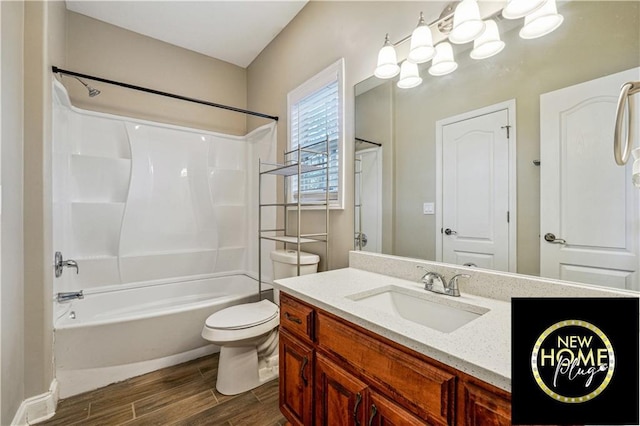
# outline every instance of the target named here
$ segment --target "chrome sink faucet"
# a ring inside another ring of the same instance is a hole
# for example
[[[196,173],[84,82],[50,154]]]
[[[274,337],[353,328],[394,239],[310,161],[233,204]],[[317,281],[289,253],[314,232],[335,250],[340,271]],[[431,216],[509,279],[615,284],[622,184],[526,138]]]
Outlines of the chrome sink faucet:
[[[439,273],[427,270],[423,265],[417,265],[417,268],[425,270],[425,274],[422,276],[421,281],[424,285],[425,290],[441,294],[443,294],[459,298],[460,294],[458,283],[458,278],[470,278],[470,275],[466,274],[458,274],[452,277],[451,280],[447,283],[444,277]]]

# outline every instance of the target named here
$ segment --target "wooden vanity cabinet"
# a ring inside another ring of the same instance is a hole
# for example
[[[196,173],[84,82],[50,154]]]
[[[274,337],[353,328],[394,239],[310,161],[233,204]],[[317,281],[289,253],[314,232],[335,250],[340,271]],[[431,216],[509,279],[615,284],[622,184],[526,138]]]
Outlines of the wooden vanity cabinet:
[[[364,423],[373,426],[390,426],[394,425],[403,426],[417,426],[425,424],[424,420],[417,417],[409,411],[374,391],[370,391],[367,407],[368,413],[368,423]]]
[[[302,342],[286,331],[281,329],[279,335],[279,398],[281,411],[292,425],[308,426],[313,424],[313,379],[314,351],[313,347]]]
[[[319,352],[316,357],[315,376],[315,424],[330,426],[337,425],[354,426],[364,424],[364,410],[366,403],[367,384],[338,366],[337,364]]]
[[[292,425],[452,425],[510,425],[510,394],[344,320],[336,316],[302,302],[281,292],[280,353],[280,409]]]
[[[315,380],[315,424],[325,426],[343,425],[348,426],[371,425],[393,425],[414,426],[426,424],[403,407],[394,403],[378,393],[365,383],[342,368],[336,363],[321,353],[317,353],[316,359]]]
[[[463,424],[469,426],[499,426],[511,424],[511,403],[509,394],[500,390],[491,390],[473,382],[469,379],[462,382],[459,400],[463,401],[461,415],[464,416]]]
[[[315,356],[315,350],[313,341],[314,319],[315,310],[308,305],[282,294],[280,302],[279,357],[279,398],[281,411],[292,425],[308,426],[314,424],[313,401],[313,392]]]

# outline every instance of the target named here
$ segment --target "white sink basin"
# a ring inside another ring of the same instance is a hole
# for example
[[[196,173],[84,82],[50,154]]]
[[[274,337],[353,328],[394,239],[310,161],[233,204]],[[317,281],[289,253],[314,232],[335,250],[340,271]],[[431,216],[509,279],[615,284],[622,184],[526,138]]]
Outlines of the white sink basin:
[[[352,295],[347,297],[361,305],[366,306],[445,333],[449,333],[453,331],[486,313],[488,309],[466,304],[454,300],[434,301],[434,296],[426,292],[419,292],[393,286],[388,286],[379,289],[374,293],[369,292]],[[442,297],[452,297],[450,296],[435,296],[436,300]]]

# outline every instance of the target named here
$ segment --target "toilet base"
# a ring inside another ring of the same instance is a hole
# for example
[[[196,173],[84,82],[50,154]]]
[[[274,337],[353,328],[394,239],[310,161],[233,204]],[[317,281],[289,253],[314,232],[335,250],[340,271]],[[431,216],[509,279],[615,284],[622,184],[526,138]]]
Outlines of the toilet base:
[[[273,355],[262,357],[259,361],[258,352],[255,346],[242,347],[221,347],[216,386],[217,391],[224,395],[236,395],[253,389],[265,383],[278,377],[279,368],[278,363],[278,354],[277,349]]]

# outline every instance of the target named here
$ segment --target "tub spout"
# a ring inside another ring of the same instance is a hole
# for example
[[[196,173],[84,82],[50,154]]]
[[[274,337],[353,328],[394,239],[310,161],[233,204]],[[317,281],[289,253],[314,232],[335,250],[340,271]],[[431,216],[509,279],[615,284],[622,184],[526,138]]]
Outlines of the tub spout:
[[[84,297],[82,289],[81,291],[77,292],[63,292],[57,293],[57,300],[59,303],[77,299],[83,299]]]

